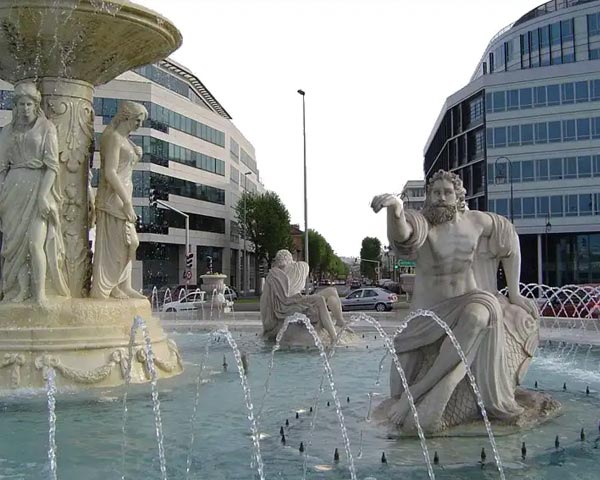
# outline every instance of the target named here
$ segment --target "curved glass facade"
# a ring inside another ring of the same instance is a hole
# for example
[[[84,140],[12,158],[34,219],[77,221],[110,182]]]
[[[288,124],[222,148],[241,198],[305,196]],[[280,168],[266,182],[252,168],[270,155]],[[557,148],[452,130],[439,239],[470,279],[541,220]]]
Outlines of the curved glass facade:
[[[425,148],[424,171],[427,179],[440,168],[452,171],[460,175],[468,191],[467,199],[470,209],[495,211],[513,220],[520,237],[524,260],[522,280],[526,282],[549,282],[553,285],[599,281],[593,269],[598,266],[600,225],[600,114],[600,0],[548,2],[529,12],[495,36],[489,44],[470,83],[449,97]]]

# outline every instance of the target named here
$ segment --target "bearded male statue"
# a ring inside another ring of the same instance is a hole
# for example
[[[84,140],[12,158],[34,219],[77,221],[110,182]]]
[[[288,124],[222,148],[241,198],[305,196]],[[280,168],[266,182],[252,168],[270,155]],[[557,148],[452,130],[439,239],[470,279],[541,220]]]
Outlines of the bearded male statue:
[[[462,348],[475,378],[489,416],[510,423],[518,421],[525,409],[516,399],[515,392],[525,374],[538,343],[539,321],[535,303],[519,294],[520,258],[519,239],[513,226],[506,218],[493,213],[467,210],[465,200],[466,192],[459,176],[440,170],[429,181],[424,209],[420,212],[404,209],[402,200],[395,195],[385,194],[374,197],[371,206],[376,213],[386,207],[388,237],[399,258],[415,260],[416,274],[411,310],[423,309],[431,311],[448,324]],[[466,369],[457,351],[443,329],[428,316],[414,318],[402,333],[395,338],[395,349],[405,372],[423,430],[432,433],[476,418],[480,415],[471,387],[466,378]],[[390,377],[391,398],[381,404],[378,413],[406,431],[414,431],[415,427],[408,400],[396,368],[392,365]],[[508,298],[498,293],[497,273],[500,262],[504,269],[508,290]]]

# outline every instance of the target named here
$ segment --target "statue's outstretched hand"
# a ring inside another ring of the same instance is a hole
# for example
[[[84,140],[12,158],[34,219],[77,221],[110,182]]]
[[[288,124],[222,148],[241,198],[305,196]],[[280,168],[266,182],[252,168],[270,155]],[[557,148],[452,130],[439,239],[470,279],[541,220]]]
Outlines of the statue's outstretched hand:
[[[534,301],[525,297],[518,293],[516,294],[509,294],[509,300],[511,304],[518,306],[522,308],[533,317],[538,317],[538,310],[536,305]]]
[[[375,213],[378,213],[381,209],[390,207],[394,207],[396,209],[396,213],[400,213],[403,209],[403,201],[397,195],[391,194],[382,194],[374,197],[371,203],[371,207]]]

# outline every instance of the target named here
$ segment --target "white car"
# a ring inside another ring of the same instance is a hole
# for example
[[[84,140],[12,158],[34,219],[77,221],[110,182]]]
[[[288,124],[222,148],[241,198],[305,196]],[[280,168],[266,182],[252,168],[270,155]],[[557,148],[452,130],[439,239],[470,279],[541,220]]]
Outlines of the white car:
[[[196,310],[200,309],[202,305],[206,303],[205,296],[206,292],[198,290],[189,293],[176,301],[172,301],[164,304],[162,308],[162,312],[179,312]]]

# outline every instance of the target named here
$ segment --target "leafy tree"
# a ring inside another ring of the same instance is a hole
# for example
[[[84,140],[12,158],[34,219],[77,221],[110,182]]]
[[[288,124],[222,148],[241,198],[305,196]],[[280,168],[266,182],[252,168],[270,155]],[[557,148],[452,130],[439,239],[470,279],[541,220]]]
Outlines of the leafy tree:
[[[309,266],[313,276],[320,278],[330,276],[335,277],[347,275],[348,268],[344,263],[334,252],[331,246],[323,236],[315,230],[309,229]]]
[[[245,191],[235,206],[236,218],[242,232],[246,231],[246,238],[254,246],[256,271],[263,260],[267,261],[269,268],[277,251],[281,249],[292,249],[292,240],[290,232],[290,215],[287,209],[277,194],[270,191],[260,194],[255,194]],[[260,280],[256,274],[256,290],[258,293]]]
[[[381,253],[381,243],[379,239],[374,237],[365,237],[362,241],[360,256],[362,260],[360,267],[361,274],[366,277],[374,280],[376,276],[375,271],[377,264],[371,261],[381,261],[380,255]],[[365,260],[372,260],[370,261],[364,261]]]

